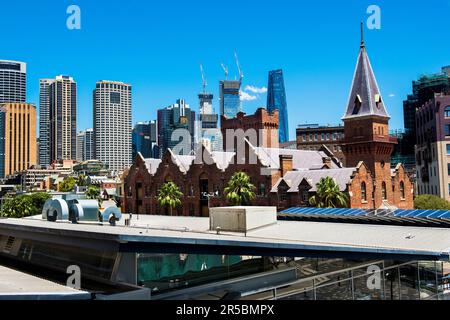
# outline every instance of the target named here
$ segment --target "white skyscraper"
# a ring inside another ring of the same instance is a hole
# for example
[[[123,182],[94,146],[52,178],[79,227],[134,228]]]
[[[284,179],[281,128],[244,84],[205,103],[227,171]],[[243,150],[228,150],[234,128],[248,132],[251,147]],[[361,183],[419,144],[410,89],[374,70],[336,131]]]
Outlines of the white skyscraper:
[[[108,165],[110,170],[115,171],[120,171],[131,166],[132,160],[132,115],[131,106],[132,102],[131,85],[120,82],[110,81],[98,81],[94,93],[94,125],[95,147],[95,158]]]

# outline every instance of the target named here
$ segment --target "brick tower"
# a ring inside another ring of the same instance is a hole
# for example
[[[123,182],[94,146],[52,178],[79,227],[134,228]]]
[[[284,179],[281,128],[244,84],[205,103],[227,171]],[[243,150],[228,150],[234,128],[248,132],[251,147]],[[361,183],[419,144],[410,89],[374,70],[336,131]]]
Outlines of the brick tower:
[[[361,160],[366,164],[374,178],[374,185],[373,204],[374,208],[378,208],[384,203],[393,203],[392,181],[390,164],[391,156],[396,140],[389,137],[389,121],[390,117],[387,112],[373,71],[367,53],[364,41],[362,24],[361,27],[361,44],[347,108],[343,118],[344,124],[345,137],[343,142],[342,149],[346,159],[345,163],[347,167],[356,167]]]

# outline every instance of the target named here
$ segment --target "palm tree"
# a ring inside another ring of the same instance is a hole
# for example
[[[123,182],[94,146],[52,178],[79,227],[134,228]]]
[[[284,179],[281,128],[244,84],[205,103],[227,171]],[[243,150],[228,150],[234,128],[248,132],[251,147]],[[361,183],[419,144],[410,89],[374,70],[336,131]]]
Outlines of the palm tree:
[[[166,182],[159,191],[157,201],[158,199],[158,202],[161,207],[168,206],[170,211],[170,215],[172,216],[173,209],[181,205],[181,198],[183,194],[175,183],[171,182]]]
[[[87,179],[85,175],[84,174],[80,174],[77,178],[77,185],[80,186],[87,186]]]
[[[225,195],[229,202],[236,206],[246,205],[250,203],[255,197],[255,192],[256,187],[252,184],[249,176],[244,172],[236,172],[232,177],[228,183],[224,191]]]
[[[102,200],[100,196],[100,189],[96,186],[89,186],[86,191],[86,197],[89,199],[96,200],[100,203],[98,204],[101,205]]]
[[[326,208],[347,207],[348,203],[348,197],[345,193],[341,192],[338,185],[333,178],[329,177],[323,177],[320,181],[316,186],[316,195],[310,198],[309,202],[313,206],[320,208]]]

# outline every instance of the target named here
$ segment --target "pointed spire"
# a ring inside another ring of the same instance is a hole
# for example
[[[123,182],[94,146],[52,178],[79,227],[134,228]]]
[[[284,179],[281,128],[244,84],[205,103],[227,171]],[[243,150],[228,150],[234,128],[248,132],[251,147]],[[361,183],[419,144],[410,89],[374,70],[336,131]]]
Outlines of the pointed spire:
[[[390,118],[386,110],[382,96],[372,69],[365,45],[364,36],[364,26],[361,22],[361,43],[360,50],[354,75],[346,112],[343,118],[343,120],[360,117],[371,116],[377,116],[386,118]]]

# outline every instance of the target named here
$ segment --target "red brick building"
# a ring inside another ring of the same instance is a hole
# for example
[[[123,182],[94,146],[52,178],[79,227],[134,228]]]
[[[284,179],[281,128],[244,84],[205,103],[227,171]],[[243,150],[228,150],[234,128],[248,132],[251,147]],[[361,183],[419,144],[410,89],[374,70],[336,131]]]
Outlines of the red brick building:
[[[238,130],[241,129],[247,134],[247,138],[251,137],[251,131],[256,132],[255,141],[250,141],[255,145],[260,147],[275,148],[279,148],[279,114],[277,109],[273,113],[269,113],[265,108],[260,108],[252,115],[247,115],[240,111],[235,118],[229,119],[222,116],[221,121],[221,128],[223,139],[223,147],[225,151],[235,151],[237,145],[243,141],[236,140],[230,141],[227,135],[238,136],[239,134]]]
[[[174,155],[170,149],[161,160],[157,159],[145,159],[139,154],[124,180],[124,190],[122,204],[123,211],[138,214],[168,214],[167,208],[160,208],[157,202],[157,192],[166,181],[173,181],[183,194],[182,205],[176,211],[176,215],[193,216],[207,216],[209,212],[208,207],[224,206],[228,205],[223,193],[224,188],[234,173],[240,171],[247,172],[256,188],[256,199],[251,204],[261,206],[270,205],[284,207],[286,203],[285,199],[279,199],[278,194],[271,192],[272,186],[291,170],[311,170],[317,168],[339,168],[339,163],[328,150],[322,151],[307,151],[283,149],[273,149],[261,147],[255,147],[245,140],[246,145],[245,164],[238,164],[235,152],[211,152],[203,146],[194,156]],[[252,158],[256,159],[256,163],[250,162]],[[296,203],[293,199],[291,203]]]
[[[397,140],[389,135],[389,116],[368,57],[364,41],[362,41],[347,108],[343,118],[344,124],[345,137],[342,146],[342,150],[346,160],[346,166],[354,166],[363,161],[368,171],[372,177],[372,181],[362,179],[360,188],[352,189],[355,205],[359,204],[357,197],[361,197],[361,207],[376,209],[385,206],[394,206],[400,208],[413,208],[413,186],[402,165],[398,165],[395,169],[391,169],[391,155]]]
[[[295,150],[278,148],[278,112],[271,114],[263,109],[258,109],[254,115],[239,113],[235,119],[222,119],[222,129],[225,152],[211,152],[204,147],[191,156],[174,155],[170,149],[162,159],[144,159],[139,154],[124,180],[123,211],[144,214],[168,214],[167,208],[159,208],[157,201],[157,192],[166,181],[173,181],[183,193],[182,204],[176,211],[176,215],[195,216],[207,216],[211,207],[228,205],[223,193],[225,186],[235,172],[243,171],[247,173],[256,187],[257,198],[251,204],[261,206],[276,206],[281,210],[296,206],[309,206],[309,200],[316,192],[316,186],[320,179],[328,176],[333,178],[339,186],[340,191],[348,193],[350,199],[348,207],[369,209],[394,208],[409,209],[413,207],[413,187],[401,163],[394,169],[390,169],[390,159],[395,141],[389,137],[389,116],[386,110],[368,58],[365,46],[362,42],[351,90],[350,99],[343,119],[344,123],[345,138],[342,145],[347,167],[343,168],[341,163],[327,147],[323,146],[318,150]],[[227,129],[256,130],[257,135],[240,133],[227,136]],[[244,145],[244,155],[236,151],[235,146]]]

